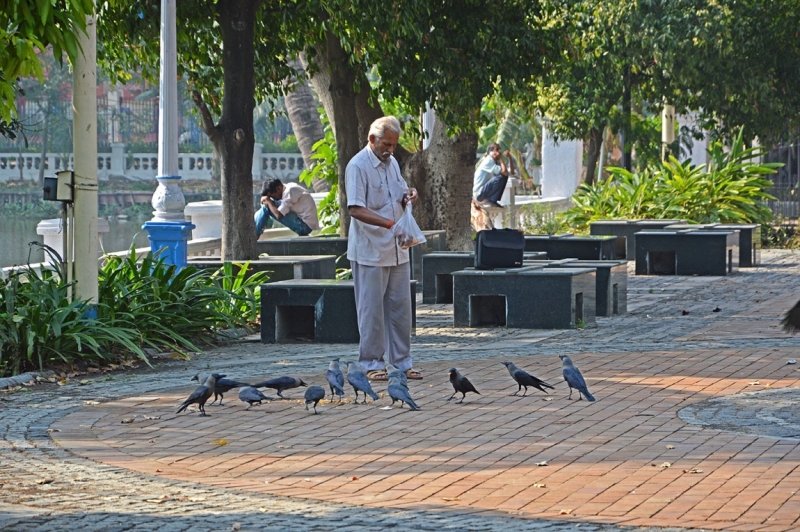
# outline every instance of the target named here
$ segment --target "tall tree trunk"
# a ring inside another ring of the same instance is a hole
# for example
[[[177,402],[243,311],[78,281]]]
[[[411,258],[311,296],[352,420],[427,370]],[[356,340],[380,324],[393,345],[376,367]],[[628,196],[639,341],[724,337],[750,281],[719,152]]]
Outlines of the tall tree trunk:
[[[227,0],[217,3],[223,47],[222,67],[223,71],[223,89],[222,114],[218,124],[214,125],[212,116],[199,94],[195,90],[191,96],[201,115],[204,129],[218,154],[221,162],[222,228],[222,260],[249,260],[257,258],[256,238],[253,215],[253,182],[252,171],[254,144],[253,110],[255,106],[254,47],[254,25],[261,0]]]
[[[311,157],[313,144],[324,138],[324,131],[317,108],[317,103],[312,89],[309,85],[302,65],[299,60],[292,60],[291,64],[298,74],[287,81],[284,90],[284,101],[292,127],[304,160],[305,167],[309,168],[313,165]],[[315,178],[312,183],[313,191],[318,192],[326,192],[330,190],[330,184],[323,179]]]
[[[348,234],[350,222],[344,180],[346,167],[351,158],[367,144],[369,127],[374,120],[383,116],[383,112],[377,102],[370,102],[370,85],[365,73],[352,67],[349,53],[342,48],[339,38],[327,29],[325,36],[325,41],[314,46],[315,55],[313,59],[316,68],[312,70],[312,83],[331,123],[337,145],[339,183],[338,196],[340,207],[340,234],[344,236]],[[395,154],[401,164],[405,150],[400,150]],[[308,69],[307,61],[304,66]]]
[[[585,162],[585,172],[584,183],[588,185],[594,185],[596,181],[596,170],[601,150],[603,139],[603,129],[592,127],[589,132],[588,144]]]
[[[429,230],[445,230],[447,234],[447,249],[459,251],[471,251],[475,248],[471,238],[470,211],[472,192],[472,180],[478,143],[478,133],[463,133],[453,138],[449,138],[446,133],[447,127],[437,117],[428,149],[409,156],[403,168],[403,174],[410,185],[418,189],[420,198],[414,208],[414,216],[421,228]]]

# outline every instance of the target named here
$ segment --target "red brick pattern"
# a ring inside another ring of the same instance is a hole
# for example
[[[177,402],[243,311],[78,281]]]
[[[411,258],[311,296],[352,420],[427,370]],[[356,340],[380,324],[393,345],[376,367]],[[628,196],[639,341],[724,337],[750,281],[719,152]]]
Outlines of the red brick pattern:
[[[518,365],[557,387],[549,396],[534,390],[527,398],[509,396],[518,388],[498,359],[459,362],[456,367],[475,383],[482,396],[469,394],[463,406],[444,401],[452,392],[446,373],[451,363],[416,364],[425,372],[425,380],[409,382],[422,411],[383,410],[390,402],[387,397],[365,406],[352,404],[351,389],[344,404],[321,403],[318,416],[304,410],[301,389],[284,393],[290,400],[273,402],[247,411],[231,392],[223,407],[206,407],[211,417],[174,413],[193,387],[153,396],[131,398],[84,409],[59,420],[52,438],[72,452],[96,461],[154,475],[264,493],[382,507],[411,508],[446,508],[527,517],[646,526],[673,526],[735,530],[800,530],[800,442],[733,434],[686,424],[676,415],[682,407],[707,399],[747,391],[800,386],[800,372],[785,360],[798,357],[795,350],[743,349],[573,355],[597,401],[568,401],[558,358],[532,355],[513,359]],[[300,375],[307,383],[324,385],[324,375]],[[135,422],[124,425],[120,420],[133,417]]]

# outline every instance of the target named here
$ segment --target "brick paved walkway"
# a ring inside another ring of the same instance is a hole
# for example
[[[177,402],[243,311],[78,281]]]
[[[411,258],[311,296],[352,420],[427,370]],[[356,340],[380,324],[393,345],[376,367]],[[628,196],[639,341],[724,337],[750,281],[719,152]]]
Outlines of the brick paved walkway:
[[[193,387],[188,379],[198,370],[219,369],[239,380],[291,373],[313,384],[324,384],[324,369],[332,356],[354,359],[354,346],[241,344],[200,356],[189,362],[169,361],[153,371],[50,390],[41,387],[4,397],[0,405],[0,484],[0,528],[26,530],[64,525],[101,530],[221,530],[236,524],[252,530],[413,527],[423,529],[486,530],[545,529],[618,530],[627,526],[749,530],[800,530],[800,434],[793,429],[800,422],[796,400],[781,399],[800,386],[799,366],[786,363],[798,357],[798,340],[779,331],[777,318],[800,297],[798,253],[765,251],[765,266],[727,278],[630,277],[629,316],[599,319],[597,328],[583,331],[535,331],[451,328],[449,306],[421,305],[413,355],[426,380],[410,383],[422,411],[386,410],[388,398],[364,406],[351,404],[352,391],[344,404],[321,404],[317,417],[303,410],[301,390],[287,391],[289,399],[246,410],[231,392],[223,407],[209,407],[210,419],[173,412]],[[583,372],[597,402],[571,401],[560,375],[559,353],[569,353]],[[500,362],[509,359],[557,387],[549,397],[535,390],[526,398],[508,396],[517,388]],[[444,402],[452,392],[445,371],[455,365],[476,384],[482,395],[469,395],[463,405]],[[709,424],[724,409],[726,424]]]

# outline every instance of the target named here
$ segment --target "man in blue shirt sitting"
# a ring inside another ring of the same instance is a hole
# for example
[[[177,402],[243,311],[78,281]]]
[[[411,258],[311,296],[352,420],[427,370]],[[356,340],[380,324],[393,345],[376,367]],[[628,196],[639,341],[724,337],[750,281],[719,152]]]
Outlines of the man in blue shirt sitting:
[[[501,154],[500,144],[492,143],[487,148],[487,153],[480,162],[475,172],[474,177],[473,198],[485,206],[501,207],[498,202],[501,198],[507,183],[511,161],[510,155],[508,150],[504,151],[504,155],[509,158],[509,167],[507,167]]]

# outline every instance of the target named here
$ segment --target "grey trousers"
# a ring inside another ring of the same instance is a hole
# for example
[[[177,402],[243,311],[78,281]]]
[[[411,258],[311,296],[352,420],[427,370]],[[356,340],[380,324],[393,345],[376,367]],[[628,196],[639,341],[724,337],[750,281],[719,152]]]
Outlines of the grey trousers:
[[[390,267],[368,266],[352,262],[351,266],[353,275],[360,341],[359,350],[359,361],[364,371],[384,369],[384,360],[403,371],[413,368],[410,352],[411,318],[410,262]]]

